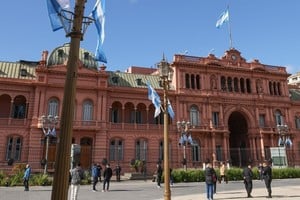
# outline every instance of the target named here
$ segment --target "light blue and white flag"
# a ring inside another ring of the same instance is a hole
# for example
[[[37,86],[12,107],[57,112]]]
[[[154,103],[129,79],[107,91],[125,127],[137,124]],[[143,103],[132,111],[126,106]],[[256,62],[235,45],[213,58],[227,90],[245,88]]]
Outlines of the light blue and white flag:
[[[283,145],[283,141],[281,137],[279,137],[278,144],[278,146],[282,146]]]
[[[285,142],[288,147],[291,147],[292,146],[292,142],[290,138],[288,137],[287,136],[286,142]]]
[[[159,96],[152,86],[151,86],[149,82],[147,83],[148,89],[148,99],[151,100],[154,105],[155,109],[154,117],[156,117],[160,114],[161,110],[160,108],[161,106],[161,101]]]
[[[227,8],[226,11],[223,12],[218,19],[216,23],[216,28],[220,28],[223,24],[224,23],[229,21],[229,12]]]
[[[105,0],[97,0],[97,1],[92,11],[92,16],[95,21],[95,25],[97,30],[98,36],[98,40],[95,55],[95,59],[98,61],[102,62],[107,63],[107,59],[102,48],[102,47],[104,40],[105,34],[104,30],[105,20]]]
[[[168,107],[167,105],[168,112],[171,118],[173,119],[175,115],[174,111],[173,110],[172,106],[168,98]]]
[[[70,23],[69,21],[65,19],[60,17],[60,15],[64,15],[62,12],[63,8],[65,10],[70,10],[70,0],[46,0],[47,4],[48,13],[51,25],[53,31],[56,31],[60,29],[66,27],[64,28],[69,27]]]
[[[56,130],[54,126],[50,133],[53,137],[56,137]]]

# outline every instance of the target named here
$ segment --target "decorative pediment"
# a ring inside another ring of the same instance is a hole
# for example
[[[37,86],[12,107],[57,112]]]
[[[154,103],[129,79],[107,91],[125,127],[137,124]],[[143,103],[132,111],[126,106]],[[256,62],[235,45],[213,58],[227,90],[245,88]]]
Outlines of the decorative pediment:
[[[222,60],[224,60],[229,61],[233,63],[237,63],[246,62],[246,60],[242,57],[240,52],[237,50],[233,48],[229,49],[231,50],[226,51],[224,57],[223,55]]]

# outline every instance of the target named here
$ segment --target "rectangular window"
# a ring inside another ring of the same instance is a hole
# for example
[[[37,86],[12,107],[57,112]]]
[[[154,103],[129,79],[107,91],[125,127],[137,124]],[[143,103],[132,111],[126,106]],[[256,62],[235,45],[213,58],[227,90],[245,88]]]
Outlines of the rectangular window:
[[[264,126],[265,128],[265,114],[259,114],[259,127],[263,128]]]
[[[191,151],[192,149],[192,160],[193,162],[197,162],[200,161],[200,147],[197,145],[193,146],[192,145]]]
[[[123,160],[123,142],[120,140],[113,140],[110,142],[109,151],[109,159],[112,161],[118,161]]]
[[[212,115],[212,123],[214,127],[218,127],[219,125],[219,112],[213,112]]]
[[[21,152],[22,142],[21,138],[18,137],[14,138],[13,137],[9,137],[7,142],[6,151],[6,160],[12,159],[15,160],[20,160],[21,158]]]
[[[139,160],[147,160],[146,154],[147,156],[147,142],[143,140],[140,140],[136,142],[136,159]]]

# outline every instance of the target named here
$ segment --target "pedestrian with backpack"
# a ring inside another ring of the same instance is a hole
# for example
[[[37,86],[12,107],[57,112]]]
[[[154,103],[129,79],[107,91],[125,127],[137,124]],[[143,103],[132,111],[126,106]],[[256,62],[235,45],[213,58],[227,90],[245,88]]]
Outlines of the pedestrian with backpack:
[[[70,200],[77,200],[78,194],[79,189],[81,181],[84,177],[84,174],[80,164],[79,162],[76,167],[70,170],[71,180],[71,189]]]

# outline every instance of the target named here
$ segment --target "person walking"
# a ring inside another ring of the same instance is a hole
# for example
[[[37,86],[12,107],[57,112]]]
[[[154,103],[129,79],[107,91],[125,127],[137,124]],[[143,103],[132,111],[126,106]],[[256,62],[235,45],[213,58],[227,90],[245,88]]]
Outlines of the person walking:
[[[76,167],[70,170],[71,181],[71,185],[70,200],[77,200],[78,194],[79,189],[81,181],[84,177],[84,174],[80,163],[78,163]]]
[[[207,200],[213,200],[213,193],[214,195],[213,186],[213,176],[216,176],[216,173],[214,169],[213,169],[211,164],[209,162],[206,166],[205,170],[205,174],[206,190]]]
[[[224,163],[222,161],[220,164],[220,176],[219,183],[223,182],[222,181],[222,180],[227,183],[228,183],[228,181],[226,175],[226,168]]]
[[[31,168],[29,164],[27,164],[26,167],[23,178],[23,183],[25,188],[24,191],[29,191],[29,181],[31,173]]]
[[[103,178],[104,176],[103,183],[103,187],[102,192],[107,192],[109,191],[110,181],[113,173],[111,167],[110,169],[110,164],[107,164],[103,173]]]
[[[101,178],[101,174],[102,168],[100,164],[97,164],[97,168],[99,176],[98,179],[99,177],[99,182],[102,182]]]
[[[264,162],[263,165],[263,178],[265,183],[266,189],[267,187],[268,194],[267,198],[272,198],[271,181],[272,183],[272,169],[269,164],[266,163],[268,162]]]
[[[157,163],[156,178],[157,184],[157,188],[161,188],[161,181],[163,170],[160,163]]]
[[[252,182],[253,177],[253,173],[251,167],[251,165],[248,165],[243,171],[243,176],[246,192],[247,190],[247,198],[252,198],[251,194],[253,185]]]
[[[119,182],[120,182],[121,178],[120,179],[121,173],[121,168],[119,164],[117,164],[114,170],[116,175],[116,181]]]
[[[170,186],[173,187],[174,185],[174,177],[172,173],[173,169],[172,171],[172,168],[170,168]]]
[[[259,163],[258,170],[259,180],[263,181],[261,180],[263,180],[263,164],[261,163]]]
[[[98,165],[95,163],[92,168],[92,188],[93,192],[94,192],[98,191],[96,190],[96,186],[98,182],[98,179],[100,175],[99,172],[100,172],[98,168]]]
[[[217,186],[218,178],[217,173],[214,173],[212,177],[213,181],[213,193],[216,194]]]

